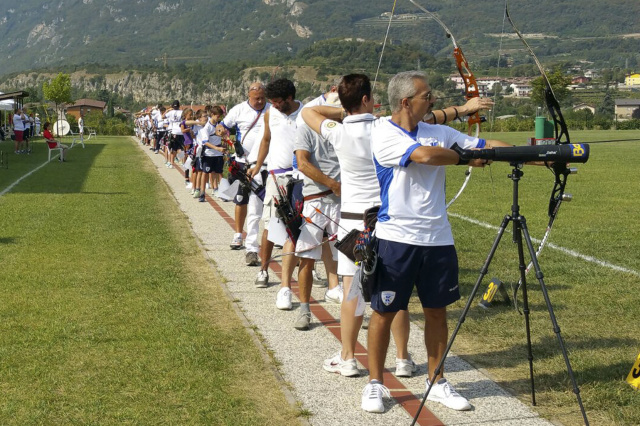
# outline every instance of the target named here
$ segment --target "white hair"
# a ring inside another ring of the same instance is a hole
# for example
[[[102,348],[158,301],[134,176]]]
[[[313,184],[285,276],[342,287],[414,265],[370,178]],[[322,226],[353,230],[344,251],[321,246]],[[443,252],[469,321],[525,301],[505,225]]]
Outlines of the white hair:
[[[415,80],[419,79],[427,83],[427,77],[425,73],[420,71],[407,71],[396,74],[390,81],[388,85],[388,94],[389,102],[392,112],[400,112],[402,99],[415,96],[417,92],[415,85]]]

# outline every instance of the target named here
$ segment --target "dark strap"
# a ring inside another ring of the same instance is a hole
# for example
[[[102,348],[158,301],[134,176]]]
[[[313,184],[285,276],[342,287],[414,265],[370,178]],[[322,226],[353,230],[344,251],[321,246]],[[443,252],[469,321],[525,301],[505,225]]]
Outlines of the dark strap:
[[[340,214],[340,218],[342,219],[351,220],[363,220],[363,213],[342,212],[341,212]]]
[[[327,190],[319,193],[306,196],[303,197],[304,202],[305,201],[309,201],[315,199],[324,197],[329,195],[333,193],[333,191],[331,190]]]
[[[263,109],[259,111],[257,116],[253,122],[251,124],[245,133],[243,137],[243,139],[245,138],[247,134],[251,131],[257,122],[261,115],[264,110],[264,107]],[[241,140],[240,142],[242,142]]]
[[[269,172],[277,175],[280,174],[282,174],[293,170],[293,168],[285,168],[283,169],[278,169],[270,170]]]

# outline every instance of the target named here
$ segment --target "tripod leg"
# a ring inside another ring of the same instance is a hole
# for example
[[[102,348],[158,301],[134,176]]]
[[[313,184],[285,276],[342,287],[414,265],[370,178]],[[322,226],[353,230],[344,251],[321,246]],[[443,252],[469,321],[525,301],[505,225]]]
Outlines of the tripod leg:
[[[536,405],[534,376],[533,365],[533,359],[530,322],[530,311],[528,301],[528,294],[526,282],[526,268],[522,238],[523,227],[522,223],[525,219],[521,216],[514,220],[514,238],[517,245],[519,263],[520,279],[523,296],[523,310],[525,321],[525,325],[527,345],[527,358],[529,362],[530,378],[532,405]]]
[[[563,355],[569,377],[572,383],[573,391],[575,393],[579,407],[586,426],[590,425],[587,417],[573,371],[569,360],[567,351],[561,333],[560,328],[557,322],[554,312],[543,277],[528,230],[525,219],[522,217],[521,225],[527,246],[533,263],[537,278],[540,284],[542,293],[545,300],[550,317],[554,332],[556,336]]]
[[[410,426],[414,426],[431,390],[436,378],[442,371],[445,360],[460,329],[465,320],[472,303],[479,289],[483,279],[487,273],[490,264],[508,224],[513,219],[508,215],[503,219],[491,249],[483,265],[478,278],[470,294],[456,326],[450,337],[443,354],[434,372],[434,376],[429,378],[429,385],[424,395],[420,405]]]

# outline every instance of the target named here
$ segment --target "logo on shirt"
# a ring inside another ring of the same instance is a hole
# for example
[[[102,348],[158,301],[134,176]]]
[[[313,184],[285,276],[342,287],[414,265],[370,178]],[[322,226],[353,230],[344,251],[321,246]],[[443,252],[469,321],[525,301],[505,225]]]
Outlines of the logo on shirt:
[[[421,145],[426,146],[441,146],[441,145],[440,141],[436,138],[432,137],[428,137],[430,138],[426,138],[421,141]]]
[[[331,122],[327,123],[326,127],[328,128],[332,128],[336,127],[337,123],[335,122]]]
[[[385,306],[389,306],[394,300],[395,298],[396,292],[392,291],[385,291],[381,292],[381,298],[382,302]]]

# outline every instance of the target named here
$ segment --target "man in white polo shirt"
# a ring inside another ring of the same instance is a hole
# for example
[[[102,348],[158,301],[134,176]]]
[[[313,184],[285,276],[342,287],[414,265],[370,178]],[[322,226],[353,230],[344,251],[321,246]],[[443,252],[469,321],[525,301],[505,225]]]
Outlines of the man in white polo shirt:
[[[279,185],[286,186],[293,170],[293,159],[294,143],[296,136],[296,119],[302,107],[302,103],[295,99],[296,90],[292,81],[285,79],[278,79],[268,84],[266,88],[266,97],[272,103],[272,108],[264,114],[264,135],[261,142],[256,163],[249,171],[249,175],[253,177],[258,173],[268,155],[268,171],[271,175],[275,175]],[[276,185],[273,178],[269,176],[265,185],[265,194],[263,216],[265,224],[260,248],[261,268],[255,282],[256,287],[263,288],[268,287],[268,263],[271,257],[274,243],[268,240],[268,225],[271,218],[275,217],[276,211],[273,199],[278,194]],[[286,256],[283,260],[283,275],[290,275],[296,265],[291,265],[293,256]]]
[[[338,238],[342,240],[351,229],[364,230],[363,216],[366,209],[380,205],[380,192],[371,153],[371,128],[378,119],[372,115],[374,105],[369,78],[361,74],[350,74],[342,78],[338,87],[338,91],[342,105],[347,115],[340,124],[344,111],[322,106],[303,109],[302,114],[304,120],[311,128],[329,141],[335,150],[340,164],[341,188],[341,201]],[[363,309],[364,302],[361,297],[350,300],[346,296],[349,292],[356,269],[355,263],[339,251],[337,273],[343,277],[344,295],[341,306],[340,324],[342,339],[342,349],[324,362],[322,367],[327,371],[349,377],[360,375],[354,355],[357,339],[363,320]],[[412,375],[416,368],[408,352],[409,322],[408,312],[405,310],[396,315],[392,329],[397,350],[396,355],[396,375],[406,377]],[[360,312],[357,308],[360,303]]]
[[[369,354],[370,382],[365,388],[362,398],[362,408],[367,411],[384,412],[382,376],[389,338],[390,325],[397,312],[407,308],[414,286],[421,301],[425,318],[425,338],[428,360],[429,378],[433,376],[445,349],[448,337],[446,307],[460,298],[458,283],[458,262],[451,229],[447,216],[445,196],[445,165],[466,165],[453,148],[457,146],[464,149],[511,146],[500,141],[480,139],[463,134],[447,126],[429,125],[420,120],[432,110],[435,98],[424,73],[417,71],[398,73],[388,84],[388,94],[392,115],[390,120],[379,121],[372,131],[372,151],[381,192],[381,204],[376,227],[378,262],[371,304],[373,311],[370,324],[368,344]],[[470,410],[472,405],[447,382],[441,371],[429,395],[429,400],[436,401],[456,410]],[[486,165],[486,160],[472,160],[468,165],[480,167]]]
[[[343,238],[348,230],[354,228],[363,229],[363,211],[369,207],[380,205],[380,187],[371,183],[377,181],[376,170],[372,159],[371,146],[372,129],[382,126],[389,118],[376,119],[372,114],[373,104],[369,79],[365,75],[353,74],[343,77],[338,89],[341,101],[347,113],[342,124],[334,120],[341,119],[332,109],[317,107],[302,112],[303,118],[315,130],[331,141],[338,155],[341,167],[342,189],[342,207],[340,223],[339,238]],[[333,357],[324,361],[323,368],[328,371],[340,373],[345,376],[359,375],[356,362],[353,356],[359,328],[362,321],[361,313],[356,310],[357,300],[347,301],[345,296],[341,311],[342,350]],[[397,349],[395,375],[409,378],[415,370],[415,364],[407,352],[408,328],[408,318],[406,308],[398,311],[393,320],[391,327]],[[432,122],[444,122],[459,115],[466,115],[493,104],[489,99],[476,100],[459,107],[449,107],[434,114],[430,109],[424,117]],[[375,382],[364,390],[362,408],[367,411],[382,412],[384,408],[380,395],[385,391],[381,383]],[[354,263],[340,252],[337,272],[342,275],[346,293],[351,285],[355,269]]]
[[[266,100],[264,85],[258,81],[250,85],[248,92],[248,100],[231,108],[221,123],[226,130],[236,129],[236,142],[241,144],[243,151],[242,155],[236,154],[234,160],[245,170],[254,165],[257,159],[259,147],[264,133],[264,116],[271,106]],[[234,251],[243,247],[242,234],[246,219],[247,233],[245,243],[245,261],[248,266],[256,266],[260,264],[257,253],[259,249],[258,239],[260,219],[262,215],[263,201],[246,187],[240,186],[236,195],[233,200],[235,204],[235,233],[230,246]],[[257,184],[263,184],[262,176],[259,172],[255,177]]]

